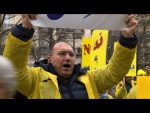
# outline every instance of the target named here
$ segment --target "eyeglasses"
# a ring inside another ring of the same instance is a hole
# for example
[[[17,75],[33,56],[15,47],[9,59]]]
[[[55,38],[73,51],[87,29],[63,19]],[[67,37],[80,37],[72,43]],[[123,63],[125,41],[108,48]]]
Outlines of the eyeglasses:
[[[71,58],[75,57],[75,53],[71,52],[63,51],[59,51],[61,52],[55,53],[61,57],[64,57],[68,54]]]

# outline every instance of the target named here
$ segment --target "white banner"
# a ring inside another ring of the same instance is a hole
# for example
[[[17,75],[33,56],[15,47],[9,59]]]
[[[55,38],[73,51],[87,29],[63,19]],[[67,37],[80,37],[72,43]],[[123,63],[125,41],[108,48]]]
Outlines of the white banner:
[[[110,30],[125,30],[126,27],[125,22],[127,18],[128,15],[126,14],[38,14],[37,18],[36,20],[32,20],[31,23],[35,26],[45,27],[58,28],[64,28],[81,29],[93,29]]]

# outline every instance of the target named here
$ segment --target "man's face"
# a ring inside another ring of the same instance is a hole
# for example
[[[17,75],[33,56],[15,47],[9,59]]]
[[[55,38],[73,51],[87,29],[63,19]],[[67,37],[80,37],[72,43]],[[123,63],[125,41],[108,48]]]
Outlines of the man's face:
[[[62,42],[60,42],[54,45],[54,46],[52,55],[49,58],[49,63],[51,63],[54,67],[57,73],[67,78],[67,77],[71,76],[71,75],[73,72],[74,67],[75,63],[75,54],[72,48],[69,44]]]

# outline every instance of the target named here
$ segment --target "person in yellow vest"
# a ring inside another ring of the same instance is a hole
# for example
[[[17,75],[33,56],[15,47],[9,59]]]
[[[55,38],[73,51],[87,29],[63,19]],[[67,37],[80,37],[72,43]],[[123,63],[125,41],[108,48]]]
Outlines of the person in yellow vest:
[[[126,97],[126,99],[137,99],[137,83],[135,83],[133,87],[132,87],[130,91]],[[147,74],[145,73],[147,72],[142,69],[139,69],[137,73],[137,76],[146,76]]]
[[[36,19],[36,15],[32,14],[22,14],[22,23],[15,26],[9,34],[7,38],[4,51],[3,56],[11,60],[14,64],[17,75],[18,82],[17,89],[20,93],[24,95],[29,99],[99,99],[99,94],[104,92],[110,88],[114,85],[119,83],[129,70],[135,53],[135,49],[138,42],[138,39],[134,33],[137,27],[138,23],[134,16],[135,15],[129,15],[126,20],[127,28],[125,31],[123,31],[119,39],[115,50],[108,64],[105,66],[91,72],[90,72],[85,68],[81,68],[81,64],[75,64],[75,53],[72,46],[66,42],[57,42],[53,47],[49,54],[48,63],[44,64],[39,67],[27,67],[28,56],[30,52],[31,48],[32,38],[34,31],[33,27],[30,21]]]
[[[125,99],[128,94],[132,88],[133,87],[136,85],[135,77],[125,77],[124,80],[121,81],[116,87],[115,97],[118,99]],[[128,80],[128,84],[129,82],[131,86],[127,86],[130,87],[127,91],[127,88],[125,83],[125,79],[127,79],[126,83]]]
[[[127,90],[124,83],[123,82],[122,80],[116,87],[115,97],[118,99],[122,99],[126,97],[127,95]]]

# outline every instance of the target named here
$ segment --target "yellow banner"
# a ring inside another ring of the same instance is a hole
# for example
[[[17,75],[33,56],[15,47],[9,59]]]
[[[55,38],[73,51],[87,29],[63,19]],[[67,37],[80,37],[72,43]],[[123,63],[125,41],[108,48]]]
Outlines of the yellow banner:
[[[108,30],[94,30],[92,33],[91,48],[90,63],[90,70],[92,70],[102,66],[106,65],[106,56],[107,46],[108,34]]]
[[[150,76],[137,76],[137,98],[140,99],[150,99],[150,89],[149,91],[150,85]]]
[[[90,58],[91,44],[91,38],[83,37],[82,40],[82,67],[89,67],[90,65]]]
[[[136,71],[137,61],[136,63],[137,57],[137,53],[135,51],[135,55],[132,63],[129,71],[126,76],[130,77],[131,76],[136,76]],[[116,46],[116,41],[114,44],[114,50]]]

